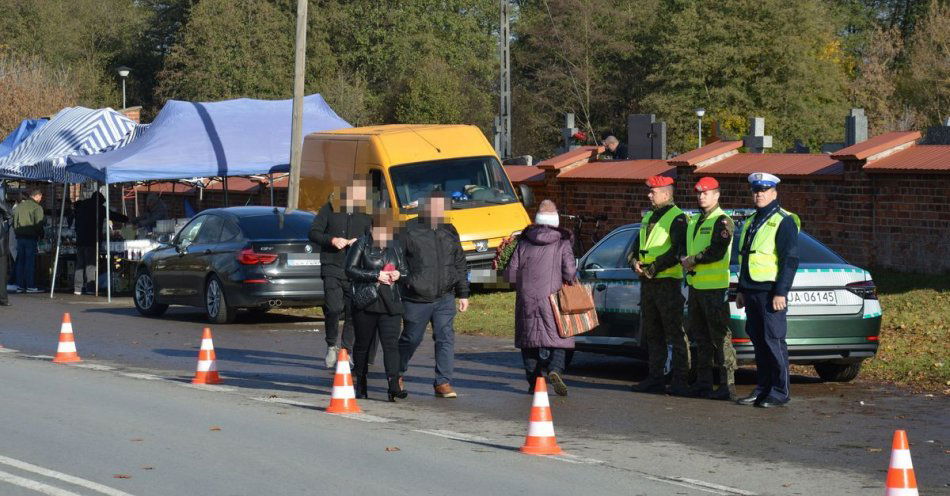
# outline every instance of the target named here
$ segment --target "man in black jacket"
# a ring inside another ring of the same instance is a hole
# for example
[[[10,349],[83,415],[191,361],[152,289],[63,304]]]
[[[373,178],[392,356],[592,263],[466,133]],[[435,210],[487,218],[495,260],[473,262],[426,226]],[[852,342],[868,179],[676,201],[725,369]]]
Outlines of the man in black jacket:
[[[9,232],[12,222],[13,213],[11,208],[6,204],[6,194],[4,186],[0,182],[0,275],[3,279],[0,283],[0,306],[10,306],[7,290],[8,267],[9,247]]]
[[[444,212],[450,204],[446,196],[440,192],[433,192],[422,206],[421,217],[409,222],[402,235],[409,275],[403,282],[405,289],[403,298],[404,310],[404,328],[399,343],[401,361],[400,380],[407,370],[409,361],[421,342],[428,324],[432,324],[436,359],[434,388],[436,397],[451,398],[458,397],[451,385],[454,356],[454,318],[456,314],[455,297],[459,298],[458,311],[465,312],[468,308],[469,287],[465,257],[457,230],[449,223],[444,223]]]
[[[95,281],[96,252],[97,242],[104,243],[105,239],[104,228],[106,217],[105,196],[99,192],[95,192],[89,198],[79,201],[74,204],[77,257],[74,278],[74,294],[79,295],[90,291],[89,284]],[[109,220],[119,222],[129,222],[128,217],[117,212],[112,211],[108,213]]]
[[[368,186],[365,181],[358,180],[345,188],[341,198],[343,205],[343,212],[334,212],[330,201],[322,208],[314,220],[309,237],[321,247],[321,273],[324,283],[325,301],[324,310],[327,352],[325,359],[326,367],[331,369],[335,367],[340,346],[338,340],[340,335],[339,322],[342,316],[344,323],[342,334],[342,347],[352,354],[355,337],[352,318],[351,285],[344,271],[344,264],[347,251],[359,236],[367,232],[372,224],[372,218],[365,212],[368,195]]]

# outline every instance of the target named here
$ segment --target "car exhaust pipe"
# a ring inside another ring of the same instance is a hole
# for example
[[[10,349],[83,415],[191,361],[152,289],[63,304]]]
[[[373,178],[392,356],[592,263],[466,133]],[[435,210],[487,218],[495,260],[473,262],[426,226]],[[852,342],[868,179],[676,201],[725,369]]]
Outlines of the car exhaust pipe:
[[[282,301],[279,299],[272,299],[268,301],[268,303],[269,307],[274,308],[276,308],[282,306]]]

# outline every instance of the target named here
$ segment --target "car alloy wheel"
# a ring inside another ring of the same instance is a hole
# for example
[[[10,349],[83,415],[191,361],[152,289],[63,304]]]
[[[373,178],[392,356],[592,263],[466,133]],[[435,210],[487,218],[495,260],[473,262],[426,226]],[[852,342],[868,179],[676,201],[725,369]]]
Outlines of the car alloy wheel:
[[[222,290],[220,284],[217,279],[211,279],[208,284],[206,295],[207,314],[213,319],[217,317],[220,311],[222,300]]]
[[[155,301],[155,289],[153,280],[149,274],[142,274],[137,278],[135,285],[135,295],[136,301],[143,310],[151,310]]]

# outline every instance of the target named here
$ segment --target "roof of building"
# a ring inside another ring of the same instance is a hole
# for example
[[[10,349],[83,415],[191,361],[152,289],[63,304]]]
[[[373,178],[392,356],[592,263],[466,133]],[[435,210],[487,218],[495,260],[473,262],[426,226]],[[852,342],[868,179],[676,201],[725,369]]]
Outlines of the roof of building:
[[[896,132],[891,132],[876,136],[857,144],[839,150],[832,155],[833,158],[840,160],[864,160],[878,154],[915,141],[921,138],[921,133],[918,131],[900,131]]]
[[[576,164],[589,161],[596,158],[596,156],[604,150],[603,147],[591,146],[582,146],[542,161],[536,165],[542,169],[561,169]]]
[[[742,141],[718,141],[676,156],[667,161],[674,166],[694,166],[701,162],[711,159],[738,149],[743,146]]]
[[[542,183],[544,180],[544,170],[536,166],[508,165],[503,167],[504,168],[511,182],[515,184],[519,184]]]
[[[675,167],[670,166],[665,160],[653,159],[643,159],[641,160],[631,160],[592,162],[582,165],[560,174],[557,180],[576,181],[607,181],[630,182],[641,182],[654,175],[665,175],[675,177]]]
[[[898,172],[910,171],[933,172],[950,172],[950,145],[915,145],[901,151],[864,165],[862,169],[874,172],[885,172],[889,171]]]
[[[784,153],[754,154],[745,153],[734,155],[714,164],[696,169],[695,174],[702,175],[743,176],[755,172],[767,172],[782,177],[825,176],[839,175],[843,173],[843,163],[825,154],[804,154]]]

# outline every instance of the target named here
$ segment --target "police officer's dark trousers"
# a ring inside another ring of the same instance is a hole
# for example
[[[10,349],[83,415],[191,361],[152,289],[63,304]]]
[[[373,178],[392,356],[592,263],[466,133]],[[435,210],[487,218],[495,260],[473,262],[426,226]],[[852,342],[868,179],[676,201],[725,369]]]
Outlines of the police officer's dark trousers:
[[[746,332],[753,344],[756,364],[757,384],[754,393],[761,399],[769,398],[781,402],[789,402],[789,381],[788,352],[786,340],[787,326],[786,318],[787,310],[777,311],[773,310],[772,303],[773,294],[764,291],[742,292],[745,304],[746,320]]]

